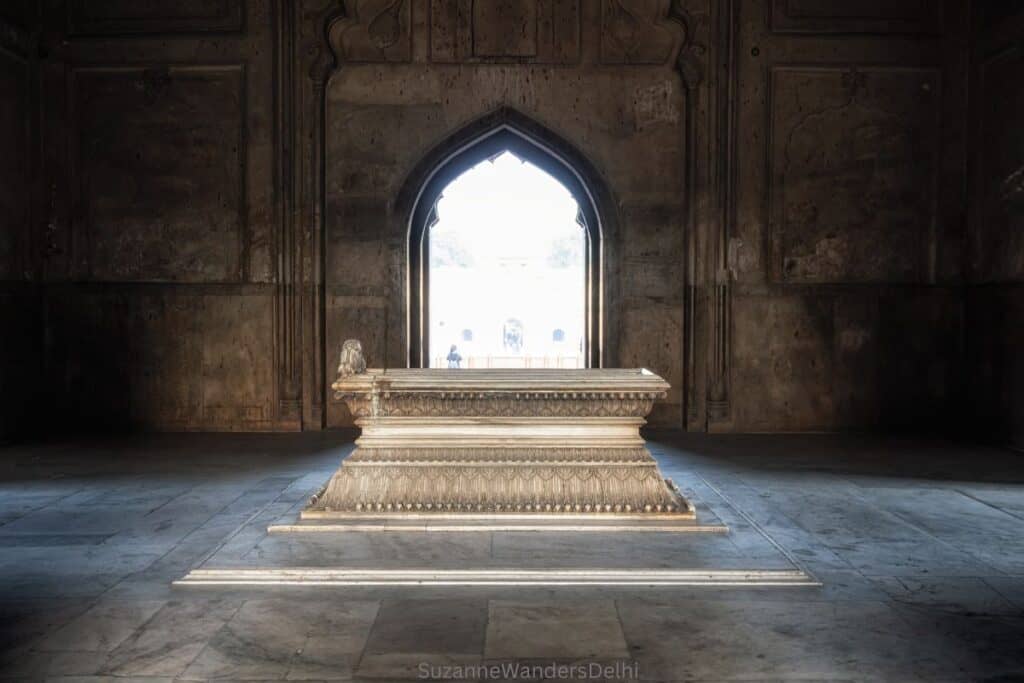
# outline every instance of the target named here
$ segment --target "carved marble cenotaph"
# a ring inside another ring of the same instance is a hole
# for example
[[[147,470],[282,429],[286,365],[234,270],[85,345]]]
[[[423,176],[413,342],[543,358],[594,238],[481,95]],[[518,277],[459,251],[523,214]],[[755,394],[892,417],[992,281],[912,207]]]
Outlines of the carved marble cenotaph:
[[[644,369],[519,369],[513,370],[365,369],[357,340],[346,341],[338,379],[333,385],[337,398],[345,401],[362,431],[355,448],[301,516],[305,519],[444,517],[464,519],[573,519],[694,520],[694,509],[661,474],[639,431],[655,399],[664,397],[669,385],[660,377]]]

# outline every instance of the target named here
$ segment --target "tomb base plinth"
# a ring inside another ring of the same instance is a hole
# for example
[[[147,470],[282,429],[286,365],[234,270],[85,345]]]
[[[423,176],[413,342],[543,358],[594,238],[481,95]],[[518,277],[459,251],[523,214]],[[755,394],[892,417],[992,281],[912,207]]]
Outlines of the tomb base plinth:
[[[434,519],[453,517],[534,523],[540,520],[694,520],[694,509],[659,471],[639,432],[655,400],[665,396],[669,384],[648,370],[401,370],[371,370],[343,378],[334,384],[337,398],[345,401],[362,431],[355,449],[303,513],[303,519],[390,518],[413,515]]]

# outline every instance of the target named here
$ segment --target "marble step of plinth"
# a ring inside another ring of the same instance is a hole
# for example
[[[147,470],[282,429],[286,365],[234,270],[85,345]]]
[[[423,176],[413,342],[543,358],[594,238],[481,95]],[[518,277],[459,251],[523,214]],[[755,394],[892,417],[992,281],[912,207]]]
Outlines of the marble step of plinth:
[[[665,519],[614,519],[614,515],[549,515],[547,520],[528,515],[496,519],[494,514],[471,520],[462,514],[441,518],[438,513],[350,517],[346,519],[302,518],[302,501],[272,503],[243,523],[174,585],[186,589],[237,587],[264,590],[286,587],[334,590],[365,587],[399,588],[479,586],[499,588],[503,586],[582,586],[602,590],[609,585],[636,591],[648,586],[739,587],[815,587],[821,584],[788,552],[701,479],[684,473],[680,492],[692,505],[696,518],[666,524]]]
[[[696,586],[723,587],[820,586],[820,582],[799,569],[759,570],[669,569],[531,569],[527,570],[497,569],[439,570],[435,569],[371,570],[343,568],[300,568],[284,569],[263,568],[259,569],[196,569],[173,584],[181,586],[565,586],[675,587]]]
[[[297,533],[412,532],[495,532],[499,531],[544,532],[564,531],[601,532],[617,531],[691,533],[728,533],[728,527],[719,523],[699,523],[693,515],[637,515],[593,514],[588,516],[571,514],[547,515],[490,514],[486,515],[430,513],[395,513],[388,515],[360,514],[356,513],[304,512],[296,523],[274,524],[267,527],[270,534]]]

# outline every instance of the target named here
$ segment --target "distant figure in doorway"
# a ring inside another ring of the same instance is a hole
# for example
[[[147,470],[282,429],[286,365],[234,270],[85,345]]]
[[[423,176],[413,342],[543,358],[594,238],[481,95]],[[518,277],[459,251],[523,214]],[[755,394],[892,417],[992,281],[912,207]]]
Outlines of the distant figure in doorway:
[[[506,350],[516,354],[520,352],[523,342],[523,334],[522,323],[517,319],[509,319],[503,327],[503,344]]]
[[[457,347],[453,344],[447,357],[448,364],[448,368],[461,368],[461,363],[462,357],[457,351]]]

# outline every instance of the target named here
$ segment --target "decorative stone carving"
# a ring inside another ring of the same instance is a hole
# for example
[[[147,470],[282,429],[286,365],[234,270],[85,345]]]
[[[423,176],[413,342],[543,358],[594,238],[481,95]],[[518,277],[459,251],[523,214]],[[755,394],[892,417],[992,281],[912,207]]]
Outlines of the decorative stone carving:
[[[343,353],[342,376],[333,384],[337,398],[346,402],[362,430],[357,446],[304,514],[312,517],[418,513],[501,514],[570,514],[667,515],[691,520],[694,510],[662,476],[638,432],[655,399],[666,397],[668,383],[646,370],[373,370],[351,373]]]
[[[366,371],[366,363],[363,353],[360,340],[350,339],[343,343],[338,369],[338,383],[352,375],[363,373]]]
[[[773,274],[778,281],[845,283],[919,281],[926,266],[927,231],[936,218],[934,214],[941,133],[939,110],[941,75],[936,69],[852,65],[848,68],[830,67],[776,66],[771,71],[771,158],[770,195]]]
[[[673,14],[676,10],[668,0],[603,0],[601,7],[601,62],[607,64],[661,64],[668,63],[678,46],[685,38],[683,24]]]
[[[470,0],[430,0],[430,57],[432,62],[443,63],[508,61],[553,64],[577,63],[580,51],[580,6],[578,0],[489,0],[485,2]]]
[[[346,0],[344,16],[330,26],[329,41],[339,60],[349,62],[407,62],[411,60],[410,0]]]

